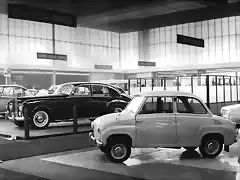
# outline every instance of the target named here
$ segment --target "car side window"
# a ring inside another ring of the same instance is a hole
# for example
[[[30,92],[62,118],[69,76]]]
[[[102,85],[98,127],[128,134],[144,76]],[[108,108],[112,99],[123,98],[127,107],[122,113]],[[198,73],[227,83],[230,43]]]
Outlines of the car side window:
[[[207,111],[201,102],[195,98],[188,97],[182,96],[181,97],[177,97],[177,111],[178,113],[182,113],[199,114],[207,114]]]
[[[35,93],[31,93],[31,92],[27,90],[23,90],[23,96],[29,96],[37,94]]]
[[[17,86],[14,90],[14,95],[18,97],[25,95],[24,94],[24,92],[22,88],[18,87]]]
[[[13,96],[14,94],[14,92],[13,87],[5,87],[3,91],[3,94],[1,95],[6,96]]]
[[[173,113],[173,102],[172,97],[148,97],[143,106],[140,114],[146,114],[163,113]]]
[[[92,92],[94,96],[109,96],[110,94],[109,95],[109,90],[106,86],[100,85],[92,85]]]
[[[0,87],[0,96],[2,96],[4,88],[2,87]]]
[[[111,97],[116,97],[120,96],[118,92],[112,88],[107,87],[109,94]]]
[[[88,85],[81,85],[77,87],[76,87],[74,91],[73,95],[78,96],[87,96],[91,95],[90,90],[90,86]]]

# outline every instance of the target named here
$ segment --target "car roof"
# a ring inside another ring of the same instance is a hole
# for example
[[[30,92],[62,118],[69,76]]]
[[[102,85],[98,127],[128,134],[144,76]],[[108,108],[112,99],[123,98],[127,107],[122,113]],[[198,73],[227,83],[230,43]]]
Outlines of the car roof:
[[[198,98],[197,96],[193,94],[188,92],[178,91],[166,91],[168,90],[162,91],[158,91],[154,90],[152,91],[146,92],[142,92],[135,95],[136,96],[149,96],[147,97],[152,96],[186,96],[191,97]]]
[[[93,82],[89,81],[91,82],[71,82],[60,84],[60,86],[67,85],[71,85],[84,84],[100,84],[110,86],[114,88],[115,88],[117,87],[110,84],[99,82]]]
[[[28,89],[27,88],[20,85],[0,85],[0,87],[19,87],[24,89]]]
[[[110,84],[99,82],[93,81],[89,81],[91,82],[72,82],[64,83],[57,86],[59,86],[58,89],[59,89],[63,86],[67,85],[71,85],[86,84],[99,84],[111,87],[112,88],[119,92],[121,95],[121,93],[117,88],[116,86]]]

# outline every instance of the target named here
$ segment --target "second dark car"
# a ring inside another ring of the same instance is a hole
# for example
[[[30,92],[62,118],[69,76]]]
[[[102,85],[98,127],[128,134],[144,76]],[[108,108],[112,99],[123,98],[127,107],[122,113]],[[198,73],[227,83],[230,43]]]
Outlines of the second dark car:
[[[118,89],[111,85],[100,83],[78,82],[73,83],[68,83],[60,85],[54,94],[46,96],[25,97],[17,98],[15,105],[15,107],[11,100],[8,104],[7,110],[12,116],[11,120],[18,126],[24,126],[23,108],[27,108],[31,126],[38,129],[42,129],[47,127],[49,123],[54,122],[70,120],[73,118],[73,106],[77,104],[78,111],[77,118],[94,118],[105,114],[122,111],[131,99],[131,97],[126,94],[121,93]]]

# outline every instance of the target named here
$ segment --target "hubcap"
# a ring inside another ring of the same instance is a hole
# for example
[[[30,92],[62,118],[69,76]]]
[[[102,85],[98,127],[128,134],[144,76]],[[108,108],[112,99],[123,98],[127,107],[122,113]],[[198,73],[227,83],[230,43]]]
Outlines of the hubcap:
[[[39,111],[34,115],[33,120],[34,124],[38,127],[43,127],[48,123],[49,119],[48,114],[46,112],[42,111]]]
[[[122,111],[122,109],[120,108],[115,108],[114,112],[117,113]]]
[[[112,157],[114,157],[116,159],[120,159],[124,158],[124,155],[125,157],[127,153],[127,149],[124,145],[120,144],[116,144],[118,145],[114,145],[111,149],[111,153]]]
[[[216,140],[212,140],[210,141],[206,144],[206,145],[205,149],[208,154],[212,155],[218,152],[219,148],[220,148],[219,144]]]

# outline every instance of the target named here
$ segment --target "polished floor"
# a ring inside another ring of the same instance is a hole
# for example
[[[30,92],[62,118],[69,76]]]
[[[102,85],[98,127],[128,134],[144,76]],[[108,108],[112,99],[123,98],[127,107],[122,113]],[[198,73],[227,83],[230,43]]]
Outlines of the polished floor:
[[[199,180],[211,179],[228,180],[240,180],[240,166],[239,162],[240,152],[240,144],[238,143],[231,146],[231,152],[222,152],[218,158],[214,159],[203,159],[198,152],[198,150],[193,152],[188,152],[183,149],[178,150],[161,148],[157,149],[134,149],[130,158],[122,164],[115,164],[109,161],[103,153],[96,148],[90,148],[86,149],[53,154],[22,159],[3,162],[0,166],[2,168],[33,175],[48,179],[58,180],[93,179],[133,179],[164,180],[176,179],[181,180],[192,180],[190,179]]]

